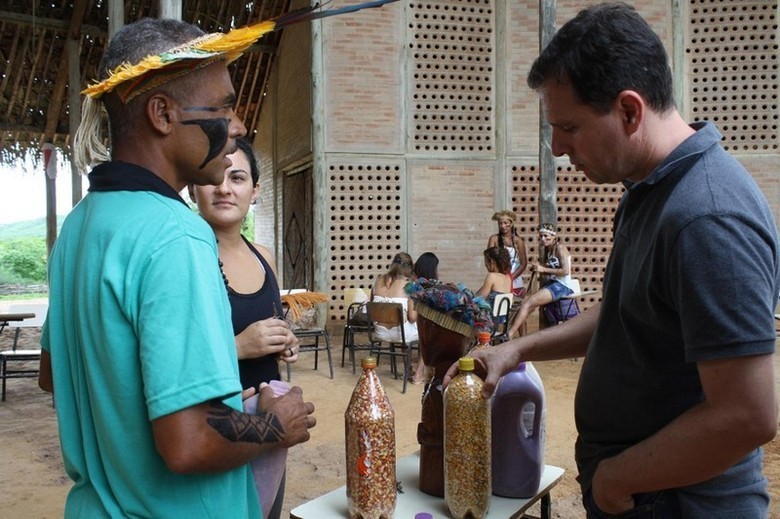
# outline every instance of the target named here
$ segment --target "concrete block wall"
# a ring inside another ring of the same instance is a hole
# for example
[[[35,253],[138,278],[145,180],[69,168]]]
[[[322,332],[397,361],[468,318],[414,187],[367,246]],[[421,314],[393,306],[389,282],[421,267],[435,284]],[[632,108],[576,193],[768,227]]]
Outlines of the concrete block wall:
[[[494,211],[493,182],[495,163],[491,161],[461,161],[444,164],[440,161],[410,161],[409,252],[415,259],[421,254],[428,251],[434,252],[439,258],[439,276],[443,281],[461,282],[476,291],[481,285],[486,273],[482,254],[495,227],[490,219]]]
[[[329,322],[336,323],[343,317],[342,290],[354,286],[366,287],[387,268],[394,253],[402,249],[415,257],[429,250],[441,257],[441,278],[477,287],[485,275],[481,251],[496,228],[490,217],[495,210],[510,208],[519,214],[519,227],[531,256],[537,255],[539,98],[526,87],[525,77],[538,51],[538,2],[531,0],[404,0],[383,8],[325,20],[315,29],[313,69],[312,83],[323,103],[310,107],[313,122],[320,125],[321,134],[299,131],[310,122],[299,106],[310,98],[295,88],[296,74],[279,75],[286,78],[276,83],[277,117],[260,119],[264,131],[277,132],[274,140],[262,135],[258,142],[277,153],[273,166],[278,177],[284,163],[302,160],[313,137],[312,157],[325,179],[323,192],[314,194],[326,201],[323,230],[329,260],[318,267],[327,281],[318,289],[330,292]],[[768,96],[763,138],[768,144],[760,149],[732,150],[756,179],[772,205],[776,216],[780,213],[780,189],[777,132],[777,34],[765,28],[776,24],[777,2],[683,2],[679,13],[668,0],[632,2],[663,39],[671,58],[687,55],[672,48],[676,40],[690,48],[694,26],[711,23],[691,15],[696,6],[740,7],[762,11],[763,21],[745,30],[768,35],[770,41],[758,51],[774,78],[760,95]],[[623,186],[596,186],[573,170],[565,158],[558,160],[558,226],[575,259],[574,274],[585,288],[598,288],[611,243],[612,217]],[[695,119],[690,63],[674,63],[674,70],[687,70],[682,90],[689,120]],[[578,0],[557,1],[559,26],[587,3]],[[280,59],[306,61],[305,53],[285,48],[300,41],[284,37]],[[392,203],[379,202],[378,198],[393,192]],[[274,130],[284,112],[284,126]],[[387,235],[386,223],[393,222],[393,230]],[[773,4],[769,11],[757,4]]]
[[[274,252],[279,279],[284,279],[282,255],[283,251],[282,237],[283,233],[282,208],[284,203],[283,190],[285,175],[288,170],[300,167],[312,161],[311,137],[312,133],[311,116],[312,47],[311,28],[307,23],[286,27],[269,77],[257,128],[247,130],[255,133],[254,146],[258,154],[260,171],[260,195],[255,208],[255,240]],[[304,0],[294,0],[291,10],[308,5]]]

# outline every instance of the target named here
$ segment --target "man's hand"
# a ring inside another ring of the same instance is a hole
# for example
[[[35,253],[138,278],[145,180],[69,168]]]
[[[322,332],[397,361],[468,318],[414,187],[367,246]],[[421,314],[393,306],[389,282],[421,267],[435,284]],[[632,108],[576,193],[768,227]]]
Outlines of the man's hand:
[[[482,378],[484,382],[482,394],[485,399],[489,398],[495,390],[499,379],[505,374],[511,371],[517,367],[520,361],[520,348],[516,347],[517,341],[510,343],[506,343],[489,348],[474,350],[468,356],[475,358],[475,372]],[[445,375],[443,381],[443,385],[446,386],[454,376],[458,374],[458,362],[455,362],[449,369]]]
[[[313,403],[303,401],[301,387],[295,386],[285,395],[278,397],[274,397],[272,389],[268,387],[263,387],[260,392],[260,399],[258,403],[258,414],[268,413],[273,415],[277,418],[281,429],[280,446],[289,447],[308,441],[310,437],[309,429],[316,425],[316,419],[313,414],[315,408]]]
[[[609,469],[612,458],[602,460],[598,466],[593,478],[592,487],[593,499],[597,507],[604,512],[610,514],[619,514],[635,507],[634,499],[631,494],[622,490],[621,481],[609,478],[613,472]]]

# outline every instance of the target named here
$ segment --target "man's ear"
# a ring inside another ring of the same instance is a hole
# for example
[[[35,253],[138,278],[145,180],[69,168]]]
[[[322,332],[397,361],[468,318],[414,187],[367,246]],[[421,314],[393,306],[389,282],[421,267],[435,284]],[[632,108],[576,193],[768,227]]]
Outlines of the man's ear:
[[[616,101],[621,114],[621,119],[628,133],[632,134],[637,131],[643,120],[645,111],[645,102],[638,92],[631,90],[625,90],[620,93]]]
[[[163,135],[167,135],[171,132],[175,116],[173,112],[174,102],[171,98],[166,95],[161,93],[151,95],[146,103],[146,115],[151,127]]]

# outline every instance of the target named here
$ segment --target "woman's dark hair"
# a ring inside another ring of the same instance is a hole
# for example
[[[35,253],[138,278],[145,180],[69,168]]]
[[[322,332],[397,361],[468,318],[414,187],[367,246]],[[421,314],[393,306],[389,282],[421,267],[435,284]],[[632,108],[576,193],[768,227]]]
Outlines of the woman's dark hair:
[[[243,137],[236,140],[238,150],[242,151],[246,156],[249,164],[251,177],[253,181],[253,185],[257,184],[259,180],[259,172],[256,155],[255,154],[251,143],[245,138]]]
[[[425,252],[419,256],[414,265],[413,271],[416,276],[428,279],[438,279],[438,269],[439,259],[433,252]]]
[[[484,250],[483,254],[486,260],[490,260],[496,265],[498,272],[505,273],[511,273],[511,259],[509,254],[505,247],[501,246],[495,246]]]

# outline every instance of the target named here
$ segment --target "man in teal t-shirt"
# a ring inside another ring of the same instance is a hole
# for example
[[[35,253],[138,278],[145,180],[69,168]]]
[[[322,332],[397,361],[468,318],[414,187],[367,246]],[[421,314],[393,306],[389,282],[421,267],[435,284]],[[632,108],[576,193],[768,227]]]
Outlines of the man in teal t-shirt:
[[[67,218],[49,261],[50,307],[42,336],[41,388],[54,390],[65,467],[74,484],[65,507],[65,517],[261,517],[261,512],[249,462],[270,446],[291,446],[307,440],[315,422],[312,404],[303,401],[300,387],[275,400],[270,389],[262,390],[258,414],[244,415],[229,307],[219,269],[214,234],[206,223],[188,208],[178,194],[188,184],[220,184],[236,139],[246,132],[232,109],[235,98],[223,53],[201,56],[130,79],[111,72],[122,63],[135,63],[201,37],[201,30],[180,21],[147,19],[127,26],[113,37],[99,69],[110,76],[88,94],[100,96],[108,113],[112,137],[112,161],[98,165],[91,171],[89,193]],[[88,126],[94,119],[87,108],[83,117]]]

